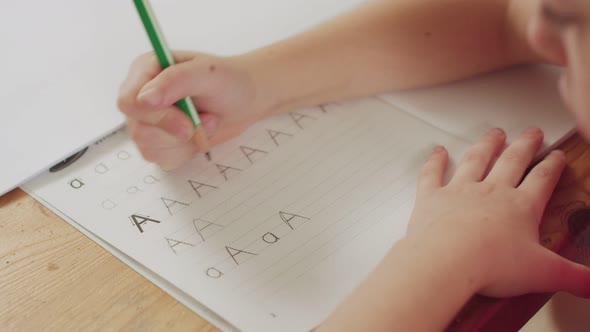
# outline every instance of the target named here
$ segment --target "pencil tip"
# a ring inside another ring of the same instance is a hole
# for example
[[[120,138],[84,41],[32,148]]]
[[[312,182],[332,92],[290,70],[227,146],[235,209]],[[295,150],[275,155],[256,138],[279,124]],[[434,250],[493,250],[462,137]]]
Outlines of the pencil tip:
[[[205,155],[208,161],[209,161],[213,160],[211,158],[210,152],[206,152]]]

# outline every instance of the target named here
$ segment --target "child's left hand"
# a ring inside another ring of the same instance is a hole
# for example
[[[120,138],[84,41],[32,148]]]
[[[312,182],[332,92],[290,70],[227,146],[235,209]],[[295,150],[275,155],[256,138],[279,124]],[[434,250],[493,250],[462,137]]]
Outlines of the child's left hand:
[[[534,128],[528,130],[502,153],[493,166],[494,160],[500,153],[505,143],[506,136],[500,129],[492,130],[468,151],[449,184],[443,185],[443,178],[448,159],[446,151],[438,147],[424,166],[419,180],[416,204],[409,226],[407,237],[417,243],[436,243],[437,248],[451,246],[463,251],[472,251],[471,272],[465,275],[476,276],[477,289],[484,295],[499,297],[513,296],[533,292],[567,291],[580,296],[590,297],[590,268],[569,261],[541,246],[539,242],[539,224],[546,206],[566,164],[563,152],[553,151],[522,180],[526,170],[542,143],[543,133]]]

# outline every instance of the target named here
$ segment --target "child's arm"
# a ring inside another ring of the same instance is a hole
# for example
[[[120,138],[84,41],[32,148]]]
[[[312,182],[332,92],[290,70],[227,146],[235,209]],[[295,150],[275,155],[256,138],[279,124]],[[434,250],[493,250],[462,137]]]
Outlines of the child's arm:
[[[429,239],[406,239],[398,241],[368,278],[315,332],[342,331],[416,331],[442,331],[470,298],[479,290],[477,282],[480,278],[478,268],[485,256],[469,247],[468,243],[454,242],[450,239],[442,239],[438,237]]]
[[[511,1],[507,0],[413,0],[409,1],[375,0],[300,35],[242,56],[254,79],[262,97],[272,102],[272,110],[281,111],[348,98],[371,95],[382,92],[418,87],[456,80],[519,63],[534,61],[536,57],[526,43],[527,21],[532,14],[534,2],[530,0]]]
[[[526,22],[532,13],[532,0],[478,0],[375,0],[302,34],[267,47],[242,55],[226,58],[188,52],[175,52],[178,64],[162,71],[152,55],[141,56],[132,66],[129,74],[121,89],[119,107],[126,116],[131,135],[145,158],[167,169],[176,168],[195,155],[197,148],[192,140],[193,130],[189,119],[173,106],[176,101],[192,95],[212,144],[220,143],[238,134],[245,128],[261,118],[279,112],[285,112],[298,107],[449,81],[521,62],[530,61],[534,58],[525,41]]]
[[[378,267],[368,278],[332,315],[317,331],[443,331],[468,299],[476,293],[497,297],[509,297],[531,292],[567,291],[582,296],[590,296],[590,268],[568,261],[540,245],[538,226],[546,205],[565,166],[565,158],[562,152],[552,152],[521,181],[522,176],[542,143],[542,133],[537,129],[530,129],[502,153],[493,167],[489,167],[504,146],[505,134],[500,130],[491,131],[469,150],[449,183],[442,184],[448,157],[443,147],[436,149],[424,166],[418,182],[417,199],[406,237],[395,245]]]

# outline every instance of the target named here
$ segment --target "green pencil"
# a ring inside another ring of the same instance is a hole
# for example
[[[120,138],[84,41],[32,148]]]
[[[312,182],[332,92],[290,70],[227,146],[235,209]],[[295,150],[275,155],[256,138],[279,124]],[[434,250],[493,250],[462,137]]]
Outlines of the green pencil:
[[[167,46],[164,38],[148,0],[133,0],[141,20],[146,31],[162,70],[175,64],[174,57]],[[206,133],[202,125],[195,106],[190,97],[177,101],[176,104],[191,120],[195,128],[195,134],[194,139],[200,151],[204,152],[208,160],[211,160],[208,141]]]

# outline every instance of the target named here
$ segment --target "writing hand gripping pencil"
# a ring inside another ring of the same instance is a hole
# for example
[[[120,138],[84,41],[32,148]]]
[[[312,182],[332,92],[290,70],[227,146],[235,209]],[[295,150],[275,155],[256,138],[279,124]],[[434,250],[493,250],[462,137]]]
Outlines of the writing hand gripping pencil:
[[[155,54],[162,69],[164,69],[174,65],[176,62],[166,43],[162,32],[158,24],[154,13],[148,0],[134,0],[137,11],[150,41],[154,49]],[[211,160],[207,135],[201,125],[201,121],[193,102],[190,97],[183,97],[175,103],[177,107],[190,118],[195,130],[194,137],[196,145],[200,148],[200,150],[205,152],[207,159]]]
[[[209,143],[218,144],[238,134],[249,125],[259,119],[261,106],[254,106],[254,88],[249,75],[226,59],[189,52],[173,53],[169,51],[151,8],[146,0],[133,0],[155,52],[139,57],[133,64],[127,78],[121,88],[118,104],[120,109],[127,117],[128,129],[145,159],[156,163],[168,170],[179,166],[199,152],[205,152],[209,160]]]
[[[119,109],[125,114],[128,129],[132,138],[145,159],[167,170],[177,168],[201,151],[193,138],[195,129],[190,119],[175,105],[176,101],[189,95],[199,111],[200,120],[212,146],[222,143],[238,135],[250,125],[264,117],[269,107],[262,105],[256,97],[255,87],[250,75],[242,69],[236,62],[229,59],[192,52],[173,52],[178,64],[162,70],[153,53],[144,54],[134,61],[126,78],[121,87],[118,103]]]

